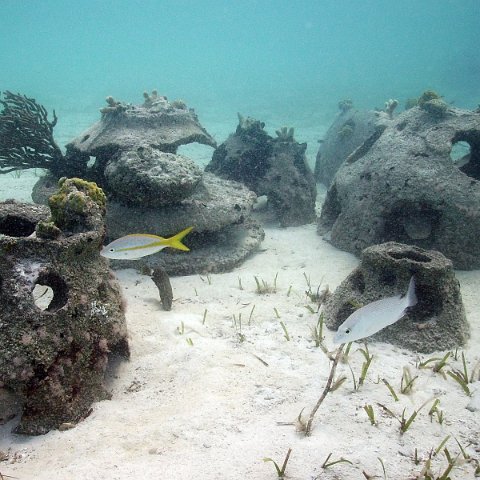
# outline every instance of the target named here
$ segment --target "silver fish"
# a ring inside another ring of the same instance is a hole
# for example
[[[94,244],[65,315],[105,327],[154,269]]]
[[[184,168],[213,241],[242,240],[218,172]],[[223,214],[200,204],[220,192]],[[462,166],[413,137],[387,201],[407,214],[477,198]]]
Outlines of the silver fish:
[[[396,322],[405,315],[407,308],[416,305],[417,301],[415,290],[415,281],[412,275],[409,284],[408,290],[405,296],[399,295],[372,302],[353,312],[338,329],[333,340],[335,344],[341,344],[354,341],[368,337],[388,326]]]
[[[189,248],[184,245],[181,241],[194,227],[188,227],[172,237],[166,238],[149,234],[130,234],[115,240],[100,250],[100,255],[110,259],[116,259],[131,260],[138,259],[145,256],[153,254],[167,247],[189,252]]]

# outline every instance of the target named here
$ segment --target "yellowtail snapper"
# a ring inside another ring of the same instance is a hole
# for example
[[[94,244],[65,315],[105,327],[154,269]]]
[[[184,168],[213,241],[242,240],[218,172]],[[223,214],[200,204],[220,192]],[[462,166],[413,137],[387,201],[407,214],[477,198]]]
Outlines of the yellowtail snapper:
[[[169,238],[164,238],[156,235],[146,234],[130,234],[115,240],[102,248],[100,254],[105,257],[111,259],[115,259],[132,260],[156,253],[164,248],[168,247],[184,251],[189,251],[189,248],[184,245],[181,241],[194,227],[189,227]]]

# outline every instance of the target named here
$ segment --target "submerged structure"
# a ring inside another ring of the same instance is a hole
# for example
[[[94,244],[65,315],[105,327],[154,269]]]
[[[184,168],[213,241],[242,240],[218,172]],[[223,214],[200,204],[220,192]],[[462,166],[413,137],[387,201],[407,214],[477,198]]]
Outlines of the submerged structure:
[[[378,129],[347,157],[337,172],[328,191],[318,224],[318,231],[339,248],[359,255],[362,250],[371,245],[394,241],[440,251],[453,262],[455,268],[472,269],[480,267],[480,144],[480,113],[451,107],[432,94],[417,105],[395,117],[382,129]],[[459,158],[452,158],[452,150],[457,143],[467,146],[467,151]]]
[[[99,255],[104,235],[105,195],[95,184],[78,179],[64,179],[57,194],[50,198],[50,210],[45,206],[12,202],[0,203],[0,346],[0,393],[13,396],[21,410],[21,418],[15,432],[33,435],[46,433],[51,429],[74,424],[89,414],[92,403],[110,397],[104,385],[104,376],[111,352],[129,358],[129,350],[123,300],[117,283],[105,259]],[[8,419],[13,402],[1,402],[0,407],[0,418]]]
[[[339,103],[339,112],[333,123],[328,130],[324,138],[320,142],[320,146],[316,158],[314,173],[315,180],[329,186],[340,166],[351,153],[361,145],[377,131],[381,133],[390,119],[389,115],[385,112],[381,112],[372,110],[365,111],[355,109],[352,103],[345,100]]]
[[[250,215],[256,195],[242,185],[203,172],[192,160],[176,153],[180,145],[196,142],[215,147],[215,141],[200,124],[194,111],[180,101],[170,102],[155,91],[150,94],[145,93],[143,105],[130,105],[107,97],[107,106],[101,109],[102,116],[100,120],[67,145],[66,163],[74,174],[97,182],[108,196],[107,225],[108,241],[130,233],[151,233],[167,237],[189,226],[195,227],[186,242],[192,251],[187,255],[173,251],[142,258],[135,263],[153,268],[160,266],[170,274],[187,274],[210,271],[215,272],[229,270],[243,261],[263,241],[264,233],[261,227]],[[44,204],[58,180],[53,174],[39,180],[32,195],[36,202]],[[126,266],[125,262],[114,261],[113,265]]]
[[[245,118],[239,115],[239,124],[235,132],[222,144],[215,151],[211,161],[204,170],[228,179],[241,182],[260,196],[265,195],[268,199],[267,205],[274,213],[281,226],[292,226],[310,223],[315,220],[315,211],[316,189],[314,177],[306,160],[305,152],[308,145],[295,142],[293,128],[282,128],[276,132],[277,137],[273,138],[264,131],[264,123],[250,118]]]
[[[429,353],[440,350],[446,350],[464,346],[469,337],[469,328],[461,297],[459,281],[455,278],[452,262],[438,252],[393,242],[389,242],[367,248],[362,252],[361,263],[340,285],[325,302],[325,316],[327,326],[335,330],[358,308],[371,302],[400,294],[405,295],[410,279],[414,275],[416,285],[415,290],[418,301],[416,305],[408,309],[406,315],[397,322],[372,335],[369,339],[390,343],[421,353]]]

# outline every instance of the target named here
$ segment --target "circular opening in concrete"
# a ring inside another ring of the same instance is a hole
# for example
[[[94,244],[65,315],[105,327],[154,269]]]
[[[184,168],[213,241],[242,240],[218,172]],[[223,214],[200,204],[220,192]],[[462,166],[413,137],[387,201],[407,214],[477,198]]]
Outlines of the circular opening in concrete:
[[[40,310],[54,313],[64,306],[68,300],[68,288],[64,280],[55,272],[42,272],[39,277],[32,292],[35,304]]]
[[[421,202],[401,201],[396,203],[385,216],[383,236],[379,238],[380,242],[395,241],[400,243],[413,244],[419,247],[429,249],[435,241],[437,229],[441,219],[441,212],[435,209],[437,207]]]
[[[8,215],[0,219],[0,233],[8,236],[17,237],[26,237],[32,234],[35,230],[35,223],[29,220],[19,216],[12,215]]]
[[[450,153],[450,157],[459,170],[470,177],[476,180],[480,180],[480,131],[472,130],[457,133],[452,140],[452,148]]]
[[[463,164],[468,163],[470,156],[471,152],[471,148],[469,143],[464,141],[458,141],[452,145],[452,148],[450,153],[450,157],[453,163],[458,167],[462,166]]]
[[[388,252],[388,255],[393,258],[398,260],[402,259],[406,259],[411,260],[416,262],[425,263],[431,262],[431,258],[419,252],[412,250],[407,250],[400,252]]]

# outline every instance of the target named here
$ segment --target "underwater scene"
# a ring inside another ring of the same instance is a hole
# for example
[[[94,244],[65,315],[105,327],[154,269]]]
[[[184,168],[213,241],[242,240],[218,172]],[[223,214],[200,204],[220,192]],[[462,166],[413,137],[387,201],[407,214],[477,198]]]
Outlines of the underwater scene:
[[[241,2],[222,0],[83,0],[0,0],[0,480],[154,479],[175,480],[324,480],[459,480],[480,478],[480,79],[480,2],[476,0],[245,0]]]

